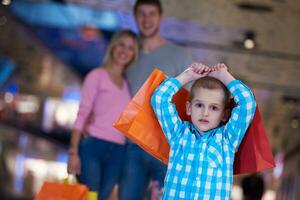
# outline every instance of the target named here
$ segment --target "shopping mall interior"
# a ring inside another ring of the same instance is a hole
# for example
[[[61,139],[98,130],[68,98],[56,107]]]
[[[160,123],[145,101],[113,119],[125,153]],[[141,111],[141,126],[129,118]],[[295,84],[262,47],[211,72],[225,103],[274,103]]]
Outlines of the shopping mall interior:
[[[68,148],[72,125],[77,115],[79,105],[82,82],[87,73],[101,64],[106,47],[115,31],[126,28],[138,33],[132,11],[134,0],[0,0],[0,200],[32,200],[45,181],[59,182],[67,176]],[[300,0],[234,0],[226,1],[212,0],[208,1],[194,0],[162,0],[164,11],[164,18],[161,25],[161,35],[170,40],[189,49],[195,60],[210,65],[221,62],[227,64],[234,76],[246,82],[254,92],[262,117],[276,165],[276,167],[259,172],[265,183],[264,200],[298,200],[300,196],[300,47]],[[232,200],[242,200],[241,180],[245,175],[234,176]],[[145,199],[150,199],[151,190]],[[111,200],[116,198],[113,194]]]

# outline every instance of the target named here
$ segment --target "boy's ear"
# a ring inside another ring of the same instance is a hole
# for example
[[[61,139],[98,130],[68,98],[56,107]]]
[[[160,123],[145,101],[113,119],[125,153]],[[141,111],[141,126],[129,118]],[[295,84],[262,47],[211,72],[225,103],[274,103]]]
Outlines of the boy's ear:
[[[225,123],[229,120],[230,114],[231,109],[229,108],[225,108],[221,122],[222,121],[224,123]]]
[[[188,100],[186,103],[186,113],[189,117],[191,114],[191,104]]]

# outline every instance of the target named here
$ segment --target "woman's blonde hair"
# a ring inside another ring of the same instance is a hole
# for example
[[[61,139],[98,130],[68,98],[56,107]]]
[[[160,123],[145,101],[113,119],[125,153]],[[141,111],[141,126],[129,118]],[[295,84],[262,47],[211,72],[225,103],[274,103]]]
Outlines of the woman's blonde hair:
[[[123,30],[116,32],[113,36],[108,46],[104,56],[103,63],[104,65],[109,63],[111,61],[112,51],[115,46],[119,41],[121,38],[125,37],[129,37],[133,39],[135,43],[134,52],[134,58],[125,66],[125,70],[126,69],[131,65],[137,60],[139,48],[138,45],[138,40],[137,36],[133,31],[129,30]]]

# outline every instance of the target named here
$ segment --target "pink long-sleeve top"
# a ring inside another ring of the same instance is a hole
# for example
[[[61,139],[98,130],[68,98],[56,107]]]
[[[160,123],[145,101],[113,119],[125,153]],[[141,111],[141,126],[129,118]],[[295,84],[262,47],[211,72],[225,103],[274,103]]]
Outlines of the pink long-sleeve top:
[[[126,81],[123,82],[123,87],[121,88],[114,84],[106,70],[102,68],[97,68],[90,72],[86,77],[83,84],[81,95],[81,99],[78,114],[74,124],[73,125],[73,129],[83,132],[91,136],[108,141],[115,143],[121,144],[125,144],[125,136],[114,128],[113,124],[118,118],[120,114],[123,110],[130,100],[130,95]]]

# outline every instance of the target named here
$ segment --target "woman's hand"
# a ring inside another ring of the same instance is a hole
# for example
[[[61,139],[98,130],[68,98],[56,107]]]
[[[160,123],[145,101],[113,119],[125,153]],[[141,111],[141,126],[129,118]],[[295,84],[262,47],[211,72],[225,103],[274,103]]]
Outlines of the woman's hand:
[[[78,154],[76,153],[71,153],[73,154],[69,154],[68,164],[67,165],[67,172],[70,174],[74,174],[79,175],[81,170],[81,162]]]

